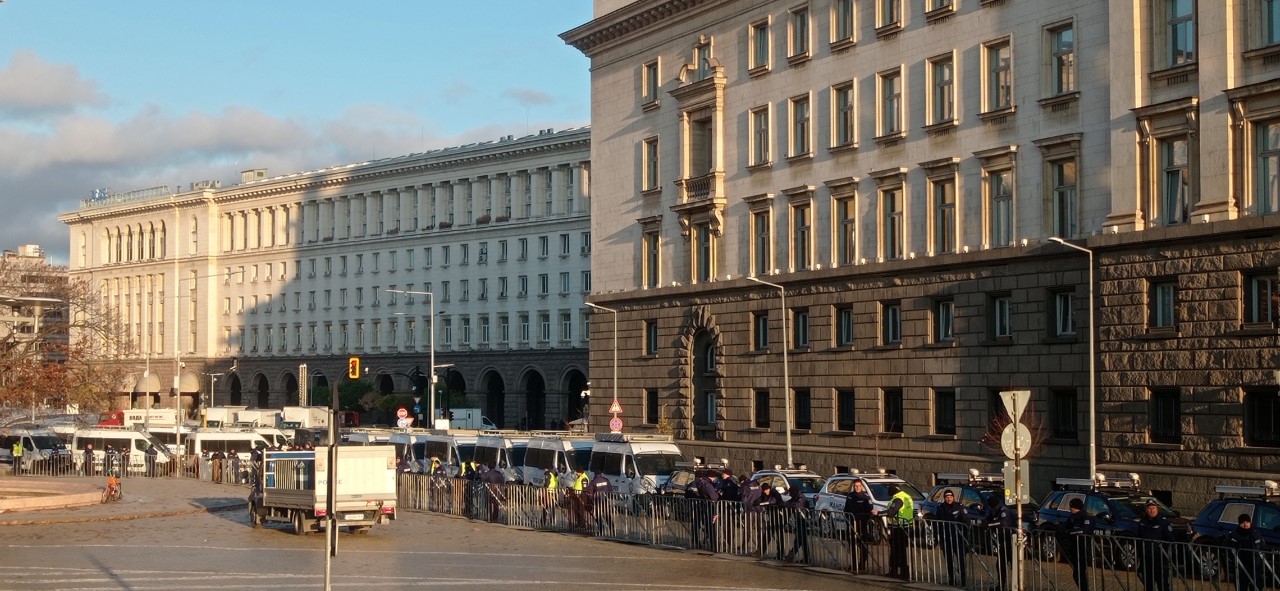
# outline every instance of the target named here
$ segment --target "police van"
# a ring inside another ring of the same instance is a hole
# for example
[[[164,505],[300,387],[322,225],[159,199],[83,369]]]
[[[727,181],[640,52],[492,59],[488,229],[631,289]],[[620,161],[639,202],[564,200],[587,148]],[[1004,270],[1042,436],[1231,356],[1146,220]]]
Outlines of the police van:
[[[233,453],[246,463],[251,457],[250,452],[254,449],[260,447],[268,447],[272,444],[264,437],[252,428],[240,429],[198,429],[191,436],[186,448],[194,455],[204,457],[220,452],[229,457]]]
[[[672,436],[659,434],[629,433],[597,433],[591,455],[589,469],[593,475],[604,474],[616,492],[636,494],[654,493],[660,490],[683,457]]]
[[[71,454],[62,440],[52,430],[40,428],[0,428],[0,463],[13,463],[13,446],[20,442],[23,450],[23,460],[24,468],[29,469],[35,468],[38,462],[41,470],[56,472],[66,471],[71,468]]]
[[[391,445],[391,437],[395,432],[391,429],[377,428],[355,428],[350,430],[342,436],[342,444],[364,446],[375,445]]]
[[[105,452],[108,446],[120,453],[122,462],[127,468],[123,473],[138,475],[146,472],[146,452],[154,445],[158,451],[156,459],[157,465],[164,467],[160,472],[165,472],[173,458],[172,454],[162,442],[148,432],[133,427],[100,425],[76,429],[72,442],[72,460],[83,470],[84,453],[91,444],[94,464],[98,467],[104,466]]]
[[[521,482],[524,460],[532,433],[527,431],[501,430],[485,430],[477,437],[474,459],[478,464],[489,466],[502,472],[507,482]]]
[[[479,432],[472,430],[452,430],[399,428],[391,435],[390,442],[396,446],[398,456],[409,463],[414,473],[425,473],[430,471],[431,459],[436,458],[444,468],[446,476],[457,476],[462,465],[473,460]]]
[[[545,486],[546,482],[544,471],[548,469],[561,478],[562,483],[568,482],[563,478],[576,470],[579,466],[585,470],[590,464],[591,450],[595,443],[594,435],[589,434],[558,432],[556,433],[539,433],[530,438],[526,451],[521,478],[524,483],[540,487]]]

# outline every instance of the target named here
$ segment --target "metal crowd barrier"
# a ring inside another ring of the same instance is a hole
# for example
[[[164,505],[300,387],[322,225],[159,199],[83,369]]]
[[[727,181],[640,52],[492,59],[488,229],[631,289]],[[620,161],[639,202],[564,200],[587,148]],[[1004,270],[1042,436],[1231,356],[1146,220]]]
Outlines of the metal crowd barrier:
[[[1224,546],[1181,542],[1146,542],[1118,535],[1067,536],[1048,529],[1024,531],[1021,541],[1013,528],[919,519],[902,528],[880,517],[855,518],[844,513],[780,507],[748,508],[737,502],[697,500],[674,496],[609,493],[590,498],[564,489],[552,490],[511,484],[501,485],[417,474],[401,474],[399,482],[399,506],[536,530],[577,533],[615,541],[744,556],[829,568],[857,574],[894,575],[905,580],[977,591],[1015,588],[1020,561],[1023,591],[1261,591],[1280,588],[1280,551],[1239,551]]]

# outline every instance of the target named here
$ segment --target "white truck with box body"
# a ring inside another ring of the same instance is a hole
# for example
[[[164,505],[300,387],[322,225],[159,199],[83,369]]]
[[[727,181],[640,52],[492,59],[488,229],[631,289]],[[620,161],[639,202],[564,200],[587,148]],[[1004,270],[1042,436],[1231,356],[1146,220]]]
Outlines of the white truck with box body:
[[[329,447],[320,447],[313,450],[299,451],[267,451],[257,473],[253,489],[247,502],[251,525],[256,528],[266,521],[291,523],[297,535],[325,529],[327,522],[329,480],[334,474],[329,468]],[[367,533],[371,527],[396,519],[397,495],[396,480],[395,449],[389,446],[339,446],[337,450],[335,515],[338,525],[358,534]]]
[[[498,428],[493,424],[489,418],[484,416],[480,408],[461,408],[451,410],[452,417],[449,423],[449,429],[484,430],[494,430]]]

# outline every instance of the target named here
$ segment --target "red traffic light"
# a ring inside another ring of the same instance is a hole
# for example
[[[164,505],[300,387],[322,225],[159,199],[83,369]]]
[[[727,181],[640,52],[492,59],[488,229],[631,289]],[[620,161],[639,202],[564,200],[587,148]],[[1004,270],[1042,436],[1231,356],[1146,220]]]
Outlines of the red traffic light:
[[[348,364],[348,377],[351,379],[360,379],[360,359],[357,357],[350,357]]]

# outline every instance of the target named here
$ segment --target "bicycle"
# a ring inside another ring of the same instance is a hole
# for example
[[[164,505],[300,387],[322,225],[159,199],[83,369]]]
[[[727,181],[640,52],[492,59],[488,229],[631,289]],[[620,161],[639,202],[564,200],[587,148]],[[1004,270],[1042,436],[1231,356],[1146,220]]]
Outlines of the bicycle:
[[[123,497],[120,479],[113,474],[107,477],[107,483],[103,490],[101,503],[105,503],[121,500]]]

